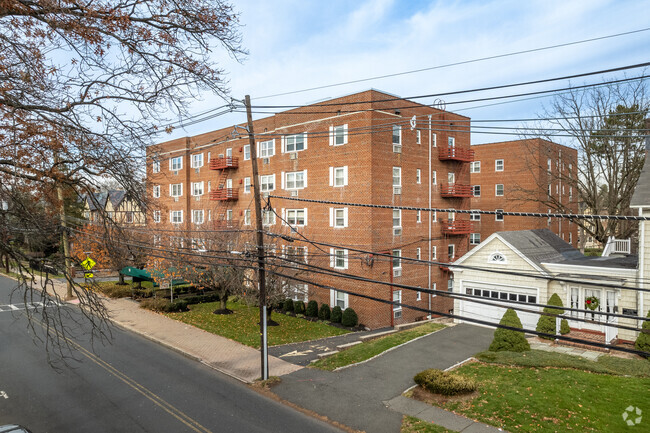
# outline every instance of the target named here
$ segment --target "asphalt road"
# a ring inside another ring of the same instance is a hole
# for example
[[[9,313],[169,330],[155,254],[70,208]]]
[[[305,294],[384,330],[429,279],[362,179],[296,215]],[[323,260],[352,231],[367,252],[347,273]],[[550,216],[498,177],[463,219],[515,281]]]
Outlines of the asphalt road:
[[[0,425],[14,423],[25,425],[34,433],[49,432],[112,432],[337,432],[335,428],[265,397],[231,378],[136,335],[113,327],[112,344],[91,346],[86,337],[74,338],[74,344],[79,344],[75,360],[54,369],[48,362],[43,344],[34,344],[34,335],[29,329],[23,305],[15,298],[10,303],[9,294],[16,282],[0,276]],[[66,325],[78,334],[85,335],[82,328],[68,321]]]

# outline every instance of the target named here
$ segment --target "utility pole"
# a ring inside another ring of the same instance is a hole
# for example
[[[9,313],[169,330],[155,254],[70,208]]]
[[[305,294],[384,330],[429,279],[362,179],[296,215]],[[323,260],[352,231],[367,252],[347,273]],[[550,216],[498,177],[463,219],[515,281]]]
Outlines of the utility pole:
[[[250,100],[250,95],[245,95],[245,104],[247,112],[247,119],[251,159],[252,165],[254,198],[256,225],[256,229],[258,268],[259,299],[260,315],[261,359],[261,376],[262,380],[267,380],[269,375],[268,366],[267,316],[266,301],[265,268],[263,228],[261,202],[258,167]]]
[[[73,295],[71,279],[72,278],[70,256],[70,250],[68,234],[63,190],[61,184],[57,180],[57,187],[56,185],[58,199],[60,203],[60,212],[62,231],[62,238],[65,267],[65,271],[67,283],[66,299],[72,299]],[[58,155],[55,158],[55,164],[58,165],[59,161]]]

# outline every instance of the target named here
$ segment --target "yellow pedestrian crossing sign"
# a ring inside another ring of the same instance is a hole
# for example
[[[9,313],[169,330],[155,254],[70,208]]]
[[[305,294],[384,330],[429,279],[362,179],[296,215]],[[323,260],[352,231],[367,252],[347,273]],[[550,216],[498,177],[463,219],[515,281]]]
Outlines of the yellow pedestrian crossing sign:
[[[84,273],[84,278],[88,279],[89,278],[93,278],[94,276],[94,274],[90,273]]]
[[[81,265],[84,269],[89,270],[90,270],[95,266],[96,262],[89,257],[83,261],[82,260]]]

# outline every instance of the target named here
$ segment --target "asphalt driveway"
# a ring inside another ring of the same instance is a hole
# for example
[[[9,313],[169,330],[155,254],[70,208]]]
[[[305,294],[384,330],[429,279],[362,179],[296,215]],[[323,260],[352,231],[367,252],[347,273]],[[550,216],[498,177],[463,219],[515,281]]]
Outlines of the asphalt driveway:
[[[487,349],[492,339],[494,330],[465,324],[461,324],[442,330],[393,350],[370,361],[335,372],[328,372],[310,368],[297,371],[282,378],[282,382],[272,389],[277,395],[300,406],[356,429],[371,432],[399,432],[402,415],[386,408],[384,402],[398,396],[406,389],[413,385],[413,376],[426,368],[447,368],[470,357],[479,352]]]

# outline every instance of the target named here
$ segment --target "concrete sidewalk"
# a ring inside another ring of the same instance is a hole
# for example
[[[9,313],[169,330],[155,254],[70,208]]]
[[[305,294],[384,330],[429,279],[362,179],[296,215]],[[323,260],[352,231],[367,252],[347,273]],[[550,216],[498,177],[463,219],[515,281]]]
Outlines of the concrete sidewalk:
[[[140,308],[138,303],[129,299],[105,299],[103,299],[112,321],[118,326],[136,333],[197,360],[223,373],[247,383],[251,383],[260,377],[260,351],[220,336],[215,335],[192,326],[173,320],[151,311]],[[301,369],[301,367],[269,355],[269,376],[283,376]],[[63,281],[54,280],[54,287],[57,294],[62,298],[65,294],[66,286]]]

